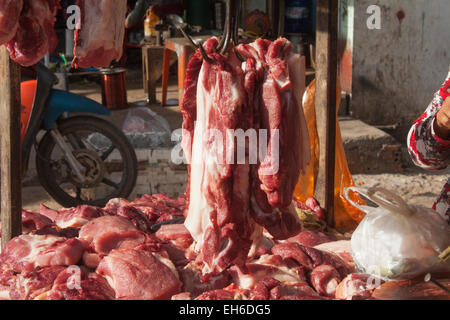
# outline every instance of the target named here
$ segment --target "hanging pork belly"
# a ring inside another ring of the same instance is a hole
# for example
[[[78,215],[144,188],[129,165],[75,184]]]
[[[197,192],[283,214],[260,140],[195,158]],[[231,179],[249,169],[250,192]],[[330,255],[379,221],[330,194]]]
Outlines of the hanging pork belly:
[[[277,239],[285,239],[297,234],[302,228],[292,204],[292,195],[299,175],[309,161],[309,139],[301,103],[301,97],[305,87],[301,77],[304,62],[299,56],[292,53],[292,45],[287,39],[279,39],[274,42],[259,40],[252,44],[237,46],[238,53],[247,60],[243,63],[232,49],[224,56],[215,51],[219,41],[213,38],[204,43],[204,47],[209,59],[205,59],[199,50],[188,65],[184,96],[181,107],[183,116],[183,146],[189,165],[189,178],[186,192],[189,200],[185,225],[196,242],[196,249],[201,255],[205,273],[218,273],[232,264],[243,264],[253,243],[256,247],[263,227]],[[244,154],[239,155],[240,142],[233,135],[240,131],[258,137],[244,146]],[[253,161],[261,150],[265,150],[257,161]]]
[[[82,68],[97,67],[108,67],[113,60],[119,60],[123,52],[123,45],[125,29],[125,21],[127,6],[127,0],[118,0],[114,1],[108,0],[77,0],[77,4],[81,10],[81,18],[75,34],[74,66]]]

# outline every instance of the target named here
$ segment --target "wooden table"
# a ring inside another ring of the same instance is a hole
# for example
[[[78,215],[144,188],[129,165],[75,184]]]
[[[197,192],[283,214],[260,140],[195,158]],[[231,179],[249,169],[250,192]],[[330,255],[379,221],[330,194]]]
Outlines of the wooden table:
[[[143,42],[142,47],[142,62],[143,82],[144,92],[148,94],[148,103],[156,103],[156,92],[157,82],[161,74],[161,65],[163,60],[164,50],[164,46],[159,46]]]

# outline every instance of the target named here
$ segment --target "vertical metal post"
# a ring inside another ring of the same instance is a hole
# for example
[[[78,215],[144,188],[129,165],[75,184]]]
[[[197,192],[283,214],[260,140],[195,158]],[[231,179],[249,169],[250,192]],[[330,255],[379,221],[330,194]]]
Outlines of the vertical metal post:
[[[336,107],[337,70],[338,66],[338,24],[339,0],[317,0],[316,68],[316,107],[319,137],[320,141],[320,168],[316,192],[316,196],[320,203],[325,207],[327,214],[327,221],[329,226],[334,226],[334,193],[336,129],[337,112]]]
[[[21,213],[22,207],[21,184],[21,123],[20,118],[21,114],[20,91],[20,66],[11,60],[3,45],[0,49],[0,113],[1,119],[0,123],[1,145],[1,221],[2,236],[1,239],[2,249],[7,244],[10,239],[21,234],[22,230]]]

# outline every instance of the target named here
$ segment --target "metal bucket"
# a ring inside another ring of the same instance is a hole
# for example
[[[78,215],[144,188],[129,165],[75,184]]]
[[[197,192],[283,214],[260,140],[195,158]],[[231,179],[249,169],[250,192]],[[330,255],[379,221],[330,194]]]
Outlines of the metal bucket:
[[[101,74],[102,96],[102,104],[109,109],[122,109],[128,107],[127,96],[126,84],[125,80],[126,68],[117,68],[113,69],[100,69]]]

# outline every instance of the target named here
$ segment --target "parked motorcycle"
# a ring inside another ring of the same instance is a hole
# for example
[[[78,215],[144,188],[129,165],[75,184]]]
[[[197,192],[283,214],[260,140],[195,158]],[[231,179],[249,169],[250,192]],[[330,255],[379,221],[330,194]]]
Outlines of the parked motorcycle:
[[[37,80],[25,81],[21,83],[22,165],[24,175],[27,170],[32,147],[36,148],[36,165],[37,173],[40,183],[51,196],[64,207],[72,207],[82,204],[97,206],[104,206],[109,199],[119,197],[125,198],[129,196],[135,185],[137,177],[137,159],[134,149],[123,132],[107,121],[93,115],[110,115],[110,111],[102,105],[88,98],[65,91],[53,89],[56,79],[55,75],[44,65],[40,63],[36,65],[37,73]],[[45,134],[40,134],[43,129]]]

